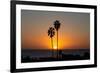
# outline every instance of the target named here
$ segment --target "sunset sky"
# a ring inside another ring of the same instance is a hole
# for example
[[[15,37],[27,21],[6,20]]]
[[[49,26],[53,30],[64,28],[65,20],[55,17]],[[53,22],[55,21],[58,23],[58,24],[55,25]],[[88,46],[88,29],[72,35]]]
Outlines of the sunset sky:
[[[58,48],[61,49],[85,49],[90,48],[90,14],[88,13],[83,13],[67,12],[61,12],[45,11],[28,10],[21,10],[21,35],[22,33],[21,37],[22,49],[50,49],[52,48],[51,43],[51,38],[49,37],[47,32],[50,26],[54,27],[53,25],[55,20],[59,20],[61,24],[61,26],[58,32],[59,32],[59,36],[57,37],[59,37]],[[56,47],[56,33],[53,39],[54,47]]]

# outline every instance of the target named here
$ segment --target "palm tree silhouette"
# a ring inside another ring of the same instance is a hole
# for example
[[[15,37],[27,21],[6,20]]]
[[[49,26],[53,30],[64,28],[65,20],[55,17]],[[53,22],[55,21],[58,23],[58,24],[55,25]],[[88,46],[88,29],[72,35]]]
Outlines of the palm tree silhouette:
[[[51,39],[52,51],[52,57],[53,55],[53,37],[55,34],[55,29],[53,27],[49,27],[48,32],[48,37],[49,35]]]
[[[57,59],[58,57],[58,31],[60,27],[61,23],[60,24],[59,20],[56,20],[54,23],[54,28],[56,29],[57,35]]]

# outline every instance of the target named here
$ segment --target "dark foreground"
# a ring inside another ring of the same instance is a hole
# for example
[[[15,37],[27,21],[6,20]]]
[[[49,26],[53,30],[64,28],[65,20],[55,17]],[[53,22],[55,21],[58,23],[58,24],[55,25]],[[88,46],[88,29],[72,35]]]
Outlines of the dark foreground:
[[[57,58],[57,54],[53,54],[53,57],[51,52],[50,54],[49,52],[49,56],[46,55],[47,53],[44,55],[46,56],[42,56],[43,55],[39,53],[41,56],[38,57],[28,55],[22,54],[21,59],[22,64],[23,63],[30,62],[40,62],[53,61],[67,61],[71,60],[69,61],[74,60],[85,60],[90,59],[90,54],[89,50],[81,50],[75,51],[77,50],[73,51],[75,50],[71,51],[68,51],[67,49],[67,52],[60,52],[58,57]],[[26,51],[30,53],[32,52]],[[23,51],[24,53],[26,52],[24,51]],[[45,53],[46,52],[48,51],[45,51]],[[33,55],[35,54],[34,52]],[[42,52],[44,53],[44,51]],[[35,50],[35,52],[36,52],[36,51]]]

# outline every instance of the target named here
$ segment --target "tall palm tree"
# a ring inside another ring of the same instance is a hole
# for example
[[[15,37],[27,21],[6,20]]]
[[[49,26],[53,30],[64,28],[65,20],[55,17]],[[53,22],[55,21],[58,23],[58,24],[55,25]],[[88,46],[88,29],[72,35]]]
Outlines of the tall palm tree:
[[[56,20],[54,23],[54,28],[56,29],[57,35],[57,59],[58,57],[58,31],[60,27],[61,23],[60,24],[59,20]]]
[[[55,34],[55,29],[53,27],[49,27],[48,32],[48,37],[49,35],[51,39],[52,51],[52,57],[53,55],[53,37]]]

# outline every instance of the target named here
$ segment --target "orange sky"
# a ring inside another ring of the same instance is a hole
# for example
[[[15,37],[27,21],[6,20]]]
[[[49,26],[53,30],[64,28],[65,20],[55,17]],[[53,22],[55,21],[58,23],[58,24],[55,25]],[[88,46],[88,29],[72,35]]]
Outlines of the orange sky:
[[[58,48],[61,49],[84,49],[82,48],[86,49],[90,47],[90,23],[89,18],[90,20],[90,15],[87,13],[82,13],[66,12],[53,12],[47,11],[49,12],[43,11],[38,11],[26,10],[22,10],[21,15],[21,19],[22,23],[21,21],[22,26],[21,24],[22,29],[21,33],[22,33],[21,37],[22,45],[22,49],[50,49],[51,47],[51,39],[48,35],[47,32],[49,27],[52,26],[53,26],[53,24],[56,19],[60,21],[61,25],[60,29],[59,30],[59,37]],[[54,46],[56,46],[56,33],[53,39]]]

